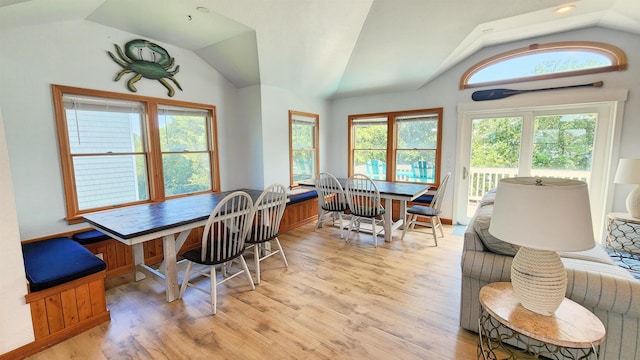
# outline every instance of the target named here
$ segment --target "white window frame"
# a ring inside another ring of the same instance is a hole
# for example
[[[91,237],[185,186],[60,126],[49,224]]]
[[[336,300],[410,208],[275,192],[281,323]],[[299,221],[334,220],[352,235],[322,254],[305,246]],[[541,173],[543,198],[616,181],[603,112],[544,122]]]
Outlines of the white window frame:
[[[468,220],[461,215],[466,208],[466,195],[468,184],[464,175],[469,171],[465,167],[469,160],[470,146],[467,136],[470,132],[471,120],[480,117],[501,117],[534,112],[538,115],[551,112],[557,114],[561,112],[590,111],[597,111],[599,115],[594,147],[595,151],[592,167],[592,177],[589,185],[594,233],[597,241],[602,241],[604,234],[606,214],[611,211],[613,203],[613,179],[617,165],[624,107],[629,91],[625,89],[584,89],[580,90],[567,90],[560,92],[545,92],[523,95],[495,101],[464,103],[458,104],[458,130],[456,172],[462,175],[455,185],[453,217],[454,222],[466,223]]]

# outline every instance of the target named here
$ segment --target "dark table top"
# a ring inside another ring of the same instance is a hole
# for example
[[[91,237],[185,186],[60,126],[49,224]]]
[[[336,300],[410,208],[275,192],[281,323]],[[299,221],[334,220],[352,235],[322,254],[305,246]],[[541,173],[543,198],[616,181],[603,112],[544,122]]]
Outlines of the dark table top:
[[[382,197],[389,197],[404,200],[412,200],[422,195],[428,191],[429,185],[425,184],[394,182],[375,180],[374,181]],[[309,187],[315,187],[315,180],[310,180],[309,181],[305,181],[298,183],[302,186]],[[338,180],[344,188],[348,179],[345,178],[338,178]]]
[[[122,239],[130,239],[164,230],[207,220],[213,210],[222,199],[233,191],[198,195],[172,199],[156,203],[142,204],[87,214],[83,216],[86,221],[99,230],[103,230]],[[261,190],[239,189],[250,195],[255,203],[262,192]]]

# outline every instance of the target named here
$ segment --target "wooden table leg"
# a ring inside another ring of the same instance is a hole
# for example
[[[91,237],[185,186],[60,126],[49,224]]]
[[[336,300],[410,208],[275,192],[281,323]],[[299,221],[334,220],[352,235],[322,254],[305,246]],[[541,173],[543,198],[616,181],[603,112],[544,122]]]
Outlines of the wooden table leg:
[[[186,241],[191,231],[190,229],[180,232],[176,240],[175,241],[175,246],[176,256]],[[166,275],[166,269],[167,265],[166,256],[161,263],[158,270],[162,273]]]
[[[140,270],[141,267],[144,267],[144,256],[143,243],[139,243],[132,245],[133,249],[134,261],[134,281],[140,281],[145,279],[146,275],[142,272]]]
[[[400,220],[402,223],[402,227],[403,229],[406,223],[406,208],[407,202],[403,200],[400,200],[400,212],[399,217],[400,215]]]
[[[385,199],[385,212],[383,216],[384,220],[384,242],[391,242],[392,240],[393,223],[392,216],[392,199]]]
[[[172,302],[178,298],[179,292],[177,270],[177,266],[176,243],[174,233],[163,237],[164,260],[166,265],[165,279],[166,295],[166,302]]]

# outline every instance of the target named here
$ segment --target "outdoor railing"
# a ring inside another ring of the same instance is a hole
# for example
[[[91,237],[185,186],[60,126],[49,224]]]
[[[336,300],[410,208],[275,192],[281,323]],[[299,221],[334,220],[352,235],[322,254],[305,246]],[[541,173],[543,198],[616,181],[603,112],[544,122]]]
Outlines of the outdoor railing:
[[[469,175],[469,201],[475,202],[480,200],[486,192],[493,188],[497,187],[499,180],[503,178],[516,177],[519,170],[511,168],[475,168],[471,167]],[[590,171],[566,170],[539,170],[532,170],[532,176],[565,178],[578,180],[588,182]]]

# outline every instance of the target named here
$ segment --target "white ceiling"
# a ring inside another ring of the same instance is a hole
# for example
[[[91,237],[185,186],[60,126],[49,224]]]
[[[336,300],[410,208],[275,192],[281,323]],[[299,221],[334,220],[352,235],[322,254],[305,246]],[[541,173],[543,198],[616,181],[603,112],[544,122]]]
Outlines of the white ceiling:
[[[416,90],[482,47],[590,26],[600,26],[640,34],[640,0],[583,0],[568,2],[577,6],[574,10],[562,16],[552,11],[568,1],[562,0],[253,0],[0,0],[0,29],[41,23],[83,19],[139,35],[145,38],[192,50],[238,87],[260,84],[285,88],[301,94],[329,98],[347,97],[386,91]]]

